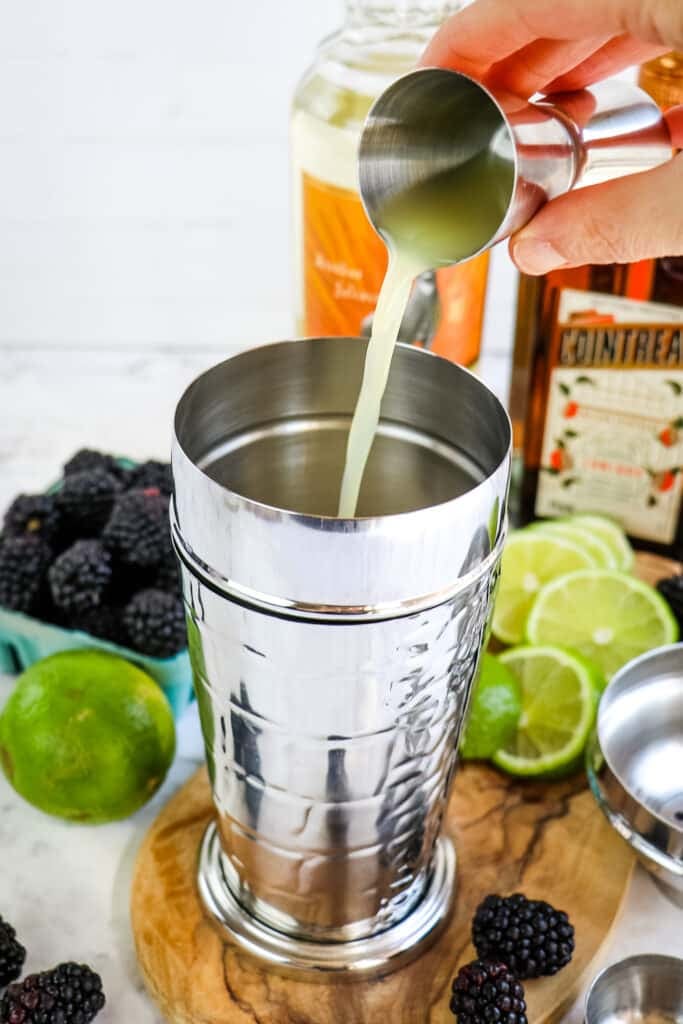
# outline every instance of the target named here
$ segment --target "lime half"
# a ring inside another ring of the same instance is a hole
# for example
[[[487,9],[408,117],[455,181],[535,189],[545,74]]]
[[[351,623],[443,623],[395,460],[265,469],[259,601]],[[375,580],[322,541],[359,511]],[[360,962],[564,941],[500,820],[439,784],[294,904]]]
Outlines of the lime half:
[[[574,769],[585,746],[594,721],[602,681],[598,671],[583,659],[563,649],[551,646],[528,647],[522,646],[505,652],[499,658],[517,679],[521,689],[522,711],[513,737],[495,753],[492,759],[496,765],[512,775],[531,777],[565,774]]]
[[[607,517],[594,514],[578,514],[561,521],[573,526],[586,530],[609,546],[617,560],[615,568],[628,572],[632,570],[634,563],[634,553],[623,529],[613,520]]]
[[[506,644],[516,644],[523,640],[527,616],[537,593],[545,583],[563,574],[597,565],[587,550],[564,536],[539,530],[521,530],[510,534],[502,556],[501,575],[493,613],[492,630],[497,639]]]
[[[582,570],[548,583],[538,594],[527,621],[527,639],[534,644],[561,644],[587,657],[599,667],[607,679],[629,660],[655,647],[675,642],[678,638],[678,625],[667,603],[652,587],[625,573],[602,570]]]
[[[621,563],[614,551],[606,541],[586,527],[569,521],[548,520],[534,524],[533,529],[539,531],[551,533],[566,538],[585,549],[592,558],[596,567],[612,569],[621,569]]]

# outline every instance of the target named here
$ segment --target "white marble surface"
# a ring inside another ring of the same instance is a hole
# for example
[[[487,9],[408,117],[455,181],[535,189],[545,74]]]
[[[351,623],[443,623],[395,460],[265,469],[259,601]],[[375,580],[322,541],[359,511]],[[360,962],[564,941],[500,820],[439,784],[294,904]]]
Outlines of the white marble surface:
[[[162,1019],[143,990],[136,967],[128,919],[128,896],[134,854],[151,820],[167,798],[191,772],[201,755],[196,718],[192,708],[181,724],[178,754],[169,778],[152,803],[127,822],[97,827],[72,826],[45,816],[22,801],[0,777],[0,912],[15,924],[29,951],[28,970],[38,970],[66,958],[88,961],[102,972],[109,1001],[101,1024],[155,1024]],[[0,385],[0,507],[18,491],[41,487],[56,476],[60,463],[84,442],[137,456],[167,454],[172,409],[178,395],[193,376],[221,357],[217,351],[85,351],[72,349],[28,351],[4,349]],[[605,953],[605,962],[637,951],[683,951],[682,912],[667,903],[646,875],[639,871],[629,894],[624,914]],[[495,352],[495,335],[481,364],[485,374],[502,396],[506,390],[508,360]],[[0,704],[11,691],[11,679],[0,681]],[[502,274],[494,291],[499,294],[510,286]],[[582,1012],[577,1004],[568,1019],[578,1021]],[[495,325],[495,310],[489,321]]]

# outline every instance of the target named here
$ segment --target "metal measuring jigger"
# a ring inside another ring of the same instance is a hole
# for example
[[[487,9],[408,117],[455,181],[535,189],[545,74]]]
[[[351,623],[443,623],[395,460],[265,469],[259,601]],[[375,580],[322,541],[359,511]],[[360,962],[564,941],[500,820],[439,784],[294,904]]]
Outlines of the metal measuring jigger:
[[[359,180],[361,194],[369,219],[391,247],[411,249],[415,226],[421,219],[420,205],[430,191],[424,187],[471,165],[477,169],[467,180],[462,217],[468,228],[463,250],[456,222],[428,251],[429,266],[438,267],[470,258],[523,227],[546,202],[570,190],[653,168],[672,158],[671,138],[665,119],[655,102],[637,86],[620,80],[605,81],[581,91],[555,94],[533,103],[509,95],[495,94],[463,73],[428,67],[410,73],[394,81],[373,104],[366,118],[359,149]],[[390,226],[392,210],[409,196],[412,212],[398,232]],[[446,204],[442,216],[449,217]],[[495,189],[490,188],[495,174]]]
[[[175,422],[173,538],[181,563],[190,652],[216,812],[200,854],[199,889],[207,909],[241,948],[281,970],[357,974],[396,968],[435,936],[450,912],[456,866],[453,846],[439,830],[455,768],[457,743],[483,641],[504,538],[512,429],[502,405],[478,379],[454,364],[411,346],[397,346],[383,406],[383,416],[361,491],[358,519],[335,518],[347,435],[360,383],[367,343],[358,339],[330,338],[285,342],[245,352],[209,370],[191,385],[178,405]]]

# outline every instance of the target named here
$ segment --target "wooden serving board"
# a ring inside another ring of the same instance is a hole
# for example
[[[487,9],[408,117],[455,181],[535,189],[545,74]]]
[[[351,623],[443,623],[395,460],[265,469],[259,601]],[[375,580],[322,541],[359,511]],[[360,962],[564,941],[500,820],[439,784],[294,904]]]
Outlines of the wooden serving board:
[[[148,988],[170,1024],[454,1024],[448,1007],[451,981],[459,966],[474,957],[469,930],[474,909],[485,893],[522,891],[531,898],[541,898],[569,912],[576,931],[576,951],[571,964],[554,977],[529,981],[525,986],[530,1024],[540,1024],[558,1016],[576,995],[619,912],[635,860],[628,847],[608,825],[588,790],[583,774],[561,783],[519,783],[484,765],[472,764],[459,768],[444,827],[455,839],[458,857],[456,901],[452,919],[440,939],[414,963],[386,977],[371,980],[311,982],[282,977],[258,965],[234,947],[204,913],[195,884],[199,843],[213,812],[208,779],[203,768],[172,798],[151,828],[138,855],[131,895],[131,918],[140,967]],[[655,556],[638,556],[638,573],[651,583],[679,567]]]
[[[555,977],[526,983],[530,1024],[540,1024],[560,1011],[574,997],[582,977],[604,941],[619,910],[634,861],[628,847],[609,827],[580,777],[558,784],[516,784],[485,765],[467,765],[458,772],[445,827],[454,836],[458,855],[458,887],[453,918],[440,940],[417,961],[381,980],[308,982],[283,978],[257,965],[231,945],[204,914],[195,883],[198,846],[213,812],[207,775],[202,768],[164,808],[148,835],[138,856],[132,891],[132,923],[140,966],[148,988],[170,1024],[428,1024],[454,1024],[448,1008],[450,983],[459,965],[475,956],[469,942],[471,916],[485,893],[522,891],[568,911],[575,926],[577,950],[572,963]]]

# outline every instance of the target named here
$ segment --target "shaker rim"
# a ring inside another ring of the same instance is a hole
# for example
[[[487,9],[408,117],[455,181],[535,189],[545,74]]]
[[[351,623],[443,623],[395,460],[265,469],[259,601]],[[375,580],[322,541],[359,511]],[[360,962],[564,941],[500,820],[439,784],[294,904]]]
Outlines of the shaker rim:
[[[411,357],[419,352],[419,358],[429,357],[443,363],[476,382],[476,386],[482,388],[495,402],[507,435],[507,442],[504,453],[493,470],[462,494],[433,505],[401,512],[370,516],[341,517],[321,514],[304,513],[274,505],[243,495],[219,483],[207,473],[187,451],[180,438],[180,424],[181,408],[218,367],[238,359],[256,349],[272,349],[314,341],[339,340],[322,338],[284,339],[250,347],[208,368],[192,380],[178,400],[174,415],[174,438],[176,444],[186,458],[205,479],[226,493],[238,498],[245,508],[277,515],[292,522],[318,529],[323,522],[333,532],[370,532],[379,525],[409,523],[412,517],[423,516],[435,510],[445,510],[449,505],[455,509],[460,500],[485,488],[488,478],[501,470],[510,460],[512,437],[512,424],[506,408],[489,385],[467,368],[432,351],[402,342],[396,342],[395,348],[411,352]],[[497,534],[492,540],[492,547],[496,545],[506,526],[502,515]],[[367,341],[360,337],[348,341]]]

